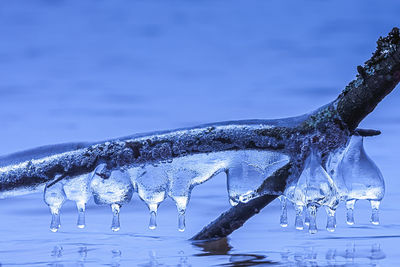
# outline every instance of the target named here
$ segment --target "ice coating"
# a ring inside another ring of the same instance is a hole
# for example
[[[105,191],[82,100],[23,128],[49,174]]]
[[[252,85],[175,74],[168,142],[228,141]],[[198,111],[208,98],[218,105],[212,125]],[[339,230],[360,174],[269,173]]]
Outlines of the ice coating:
[[[310,217],[309,232],[312,233],[317,233],[316,220],[316,215],[317,211],[320,206],[327,206],[331,212],[329,214],[327,226],[327,230],[333,231],[332,226],[334,223],[334,217],[332,217],[332,213],[334,213],[339,202],[339,198],[336,187],[332,179],[321,165],[321,157],[314,147],[313,149],[312,147],[310,155],[307,159],[305,166],[300,176],[294,192],[294,201],[297,210],[301,210],[306,207]]]
[[[53,232],[57,232],[61,225],[60,218],[60,210],[66,199],[66,196],[61,182],[59,182],[52,184],[48,184],[45,188],[44,195],[44,199],[45,203],[49,206],[52,217],[50,226],[50,230]]]
[[[65,181],[63,188],[67,199],[75,202],[78,210],[78,214],[77,227],[80,228],[85,228],[85,214],[86,204],[91,196],[91,192],[89,183],[91,174],[87,174],[85,175],[81,175],[78,177],[74,177]]]
[[[158,209],[159,204],[165,200],[166,196],[166,192],[168,188],[168,177],[164,165],[147,165],[135,170],[130,170],[131,176],[131,180],[133,178],[140,198],[145,202],[149,209],[150,214],[149,229],[155,229],[157,226],[156,217]],[[135,171],[136,176],[132,175],[132,171]]]
[[[93,176],[90,183],[90,187],[94,198],[95,203],[101,205],[110,205],[112,210],[113,216],[112,224],[111,228],[114,232],[120,230],[119,213],[120,209],[122,205],[127,203],[131,200],[133,193],[134,189],[129,176],[128,172],[121,170],[115,170],[109,171],[105,164],[100,164],[96,169],[93,174]]]
[[[288,155],[272,151],[264,151],[250,150],[248,151],[240,151],[233,155],[232,155],[227,172],[227,185],[229,194],[230,202],[234,205],[240,202],[245,203],[258,196],[257,190],[264,182],[268,178],[276,171],[289,163],[290,159]]]
[[[385,186],[383,177],[379,169],[373,161],[368,156],[365,151],[363,144],[363,137],[359,136],[352,136],[348,145],[345,150],[344,155],[340,164],[339,169],[342,175],[348,190],[348,196],[346,204],[347,212],[347,223],[350,225],[354,224],[354,217],[353,213],[355,202],[358,200],[370,200],[372,211],[371,222],[374,224],[379,224],[379,220],[378,209],[385,192]]]

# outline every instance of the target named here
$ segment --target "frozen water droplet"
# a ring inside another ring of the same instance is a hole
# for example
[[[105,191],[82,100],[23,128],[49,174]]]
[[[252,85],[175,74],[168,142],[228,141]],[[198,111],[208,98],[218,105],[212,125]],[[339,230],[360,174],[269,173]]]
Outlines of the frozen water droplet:
[[[365,151],[363,143],[363,137],[359,136],[352,136],[343,156],[342,160],[340,163],[339,169],[342,175],[348,190],[348,200],[358,200],[381,201],[385,192],[385,185],[383,177],[379,169],[373,161],[368,156]],[[348,208],[347,211],[348,215],[347,224],[354,224],[353,210]]]
[[[295,228],[298,230],[302,230],[304,229],[302,213],[303,213],[303,206],[299,205],[295,205],[296,216],[295,219]]]
[[[77,205],[78,213],[77,227],[82,229],[85,228],[85,203],[83,202],[77,202],[76,205]]]
[[[90,185],[94,198],[95,203],[101,205],[111,205],[113,213],[113,219],[111,229],[114,231],[118,231],[120,227],[119,224],[119,213],[120,207],[124,204],[129,203],[132,197],[133,193],[133,186],[130,179],[128,173],[122,170],[115,170],[111,171],[109,177],[104,178],[100,173],[104,173],[105,164],[100,164],[96,169],[91,180]]]
[[[313,234],[317,233],[317,229],[316,220],[317,209],[316,205],[309,205],[308,207],[308,211],[310,215],[309,233]]]
[[[326,211],[328,216],[327,221],[327,225],[326,227],[327,231],[332,232],[334,232],[336,227],[336,210],[328,207],[326,207]]]
[[[280,225],[282,227],[286,227],[288,226],[287,211],[287,201],[286,197],[282,195],[283,196],[279,196],[279,199],[281,204],[281,208]]]
[[[307,209],[305,209],[304,214],[304,224],[307,226],[311,225],[310,224],[310,217],[309,213]]]
[[[113,232],[121,230],[120,229],[120,221],[119,219],[120,205],[115,203],[111,205],[112,212],[113,214],[112,224],[111,228]]]
[[[305,223],[309,225],[309,233],[317,233],[316,220],[316,215],[317,211],[320,206],[326,206],[332,209],[336,209],[339,201],[339,196],[335,185],[332,179],[321,165],[321,158],[315,147],[312,147],[310,155],[307,159],[305,166],[298,180],[294,193],[294,201],[297,206],[305,206],[308,208],[305,212]]]
[[[183,232],[184,232],[186,227],[185,218],[185,212],[179,212],[178,217],[178,231]]]
[[[375,225],[379,225],[380,224],[379,219],[379,211],[380,201],[370,200],[371,208],[372,208],[371,223]]]
[[[140,168],[137,172],[135,180],[139,196],[147,205],[150,212],[150,216],[149,229],[155,229],[157,225],[156,222],[156,216],[159,204],[164,201],[166,197],[166,193],[168,185],[168,176],[163,165],[155,166],[149,165]]]
[[[354,207],[356,200],[357,199],[346,200],[346,221],[348,225],[353,225],[354,223]]]
[[[90,178],[91,174],[86,174],[82,175],[68,179],[67,178],[63,186],[63,187],[67,200],[75,201],[78,211],[78,215],[77,228],[85,228],[85,206],[91,196],[91,193],[89,183]]]
[[[61,182],[57,182],[57,183],[49,185],[45,187],[44,195],[44,199],[45,203],[49,206],[52,217],[50,226],[50,230],[53,232],[57,232],[61,225],[60,218],[60,210],[66,198],[62,183]]]
[[[227,184],[229,196],[232,201],[245,203],[260,195],[257,191],[267,178],[271,176],[276,171],[289,163],[290,158],[286,155],[277,152],[267,151],[262,152],[254,150],[248,150],[246,151],[241,151],[237,152],[231,156],[232,158],[227,171]]]
[[[156,219],[158,206],[155,204],[150,204],[149,207],[150,211],[150,215],[149,226],[148,226],[150,230],[152,230],[156,229],[157,225]]]

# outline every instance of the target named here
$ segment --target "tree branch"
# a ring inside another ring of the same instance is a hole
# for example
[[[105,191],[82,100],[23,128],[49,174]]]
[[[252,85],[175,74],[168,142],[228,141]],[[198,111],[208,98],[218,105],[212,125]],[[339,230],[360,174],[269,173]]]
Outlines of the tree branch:
[[[322,145],[331,145],[335,147],[334,143],[338,143],[343,141],[338,136],[338,127],[342,132],[342,136],[348,133],[358,134],[364,136],[372,136],[380,134],[380,131],[370,130],[356,129],[359,124],[368,114],[372,112],[379,102],[394,89],[400,80],[400,37],[398,28],[393,28],[386,38],[380,38],[377,42],[377,49],[371,58],[365,63],[363,67],[357,66],[358,76],[350,83],[334,102],[324,109],[311,115],[301,126],[291,130],[291,133],[297,132],[302,140],[301,149],[307,149],[306,140],[310,135],[304,134],[304,129],[308,126],[314,126],[310,133],[318,137],[319,140],[325,140]],[[201,240],[226,237],[234,231],[239,228],[248,220],[277,197],[276,194],[267,194],[246,203],[241,203],[225,212],[195,235],[191,240]],[[304,160],[304,156],[300,156],[296,166],[294,163],[291,168],[284,167],[276,172],[273,177],[268,178],[266,183],[270,183],[269,187],[264,184],[264,192],[268,192],[268,188],[273,187],[282,187],[277,185],[285,184],[290,177],[294,179],[303,168]],[[331,118],[336,111],[339,116],[341,121],[337,123],[336,118]],[[320,149],[329,153],[332,149],[323,147]],[[283,185],[281,192],[285,189]]]

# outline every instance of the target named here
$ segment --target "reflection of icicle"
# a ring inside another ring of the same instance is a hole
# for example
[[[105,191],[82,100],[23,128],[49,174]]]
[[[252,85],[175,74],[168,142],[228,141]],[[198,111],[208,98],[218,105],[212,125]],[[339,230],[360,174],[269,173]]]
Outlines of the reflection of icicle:
[[[90,175],[80,175],[82,176],[72,178],[67,180],[64,185],[64,189],[67,199],[71,200],[76,202],[76,205],[78,210],[78,214],[77,227],[80,228],[85,228],[85,208],[86,204],[90,198],[91,194],[89,186],[89,181]]]
[[[356,200],[366,199],[370,201],[372,210],[371,222],[374,224],[379,224],[379,218],[378,213],[379,205],[385,193],[385,186],[383,177],[379,169],[373,161],[369,158],[364,149],[363,142],[363,138],[360,136],[353,136],[350,141],[346,149],[342,160],[340,164],[340,170],[343,176],[344,181],[348,189],[348,197],[346,206],[347,208],[347,224],[354,224],[354,218],[353,211]]]
[[[60,218],[60,210],[66,198],[61,181],[56,183],[45,187],[44,195],[44,199],[45,203],[49,206],[52,217],[52,218],[50,226],[50,230],[53,232],[57,232],[61,225]]]
[[[338,204],[338,196],[336,188],[331,178],[321,165],[321,158],[315,148],[313,148],[310,155],[306,161],[304,169],[299,178],[294,194],[294,201],[297,206],[306,206],[310,217],[309,232],[312,233],[317,233],[316,216],[318,208],[323,205],[329,207],[333,214]],[[330,226],[328,230],[332,230]]]
[[[258,196],[257,189],[276,171],[289,163],[290,158],[286,155],[281,153],[269,151],[262,151],[264,152],[250,150],[252,151],[242,151],[232,155],[227,172],[228,175],[227,182],[228,191],[231,203],[235,204],[241,202],[245,203]]]
[[[133,193],[133,187],[129,178],[129,176],[125,171],[117,170],[109,171],[103,163],[97,167],[91,180],[90,185],[94,198],[95,203],[102,205],[110,205],[112,209],[113,216],[111,229],[114,231],[118,231],[120,229],[119,214],[120,207],[131,200]]]

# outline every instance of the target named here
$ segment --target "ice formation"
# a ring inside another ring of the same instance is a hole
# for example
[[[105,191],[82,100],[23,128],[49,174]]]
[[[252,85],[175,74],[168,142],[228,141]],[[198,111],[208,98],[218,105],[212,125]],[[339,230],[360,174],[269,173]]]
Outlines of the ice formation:
[[[374,162],[369,158],[364,149],[363,142],[363,137],[359,136],[352,136],[339,166],[339,170],[342,176],[348,190],[347,203],[346,201],[347,215],[347,223],[350,225],[354,224],[354,216],[353,214],[354,206],[357,200],[369,200],[372,208],[371,222],[376,225],[379,224],[379,216],[378,212],[380,203],[385,193],[385,186],[382,174]]]
[[[49,206],[52,217],[50,226],[50,230],[53,232],[57,232],[59,229],[61,225],[60,218],[60,210],[66,199],[66,196],[63,188],[62,183],[57,183],[53,184],[48,184],[45,188],[44,195],[44,199],[45,203]]]
[[[112,210],[113,216],[111,228],[114,231],[118,231],[120,228],[119,214],[121,206],[127,203],[131,200],[133,193],[133,186],[130,180],[129,176],[127,172],[122,170],[115,170],[111,171],[107,169],[106,164],[101,164],[95,170],[91,179],[90,186],[94,199],[95,203],[101,205],[110,205]]]
[[[295,229],[302,230],[305,224],[309,226],[310,233],[314,233],[317,231],[315,221],[316,210],[321,206],[325,207],[328,217],[326,229],[329,231],[334,231],[336,226],[336,209],[339,202],[345,202],[347,210],[347,223],[350,225],[354,224],[354,217],[353,212],[356,201],[362,199],[369,200],[372,208],[371,223],[376,225],[379,224],[379,205],[384,195],[385,189],[384,181],[381,172],[375,164],[367,155],[363,146],[363,137],[354,134],[351,138],[346,147],[339,148],[328,155],[325,164],[323,168],[321,157],[314,146],[308,158],[307,158],[305,166],[297,182],[287,185],[283,194],[279,197],[281,204],[280,226],[286,227],[288,223],[287,216],[287,201],[293,203],[296,212],[295,225]]]
[[[337,190],[332,179],[321,165],[321,157],[314,147],[312,149],[310,155],[307,159],[304,169],[301,174],[294,190],[294,203],[296,206],[296,214],[300,213],[305,207],[310,215],[309,233],[317,233],[316,218],[316,214],[319,207],[324,206],[329,210],[328,215],[327,230],[334,231],[335,226],[334,216],[339,200]]]

